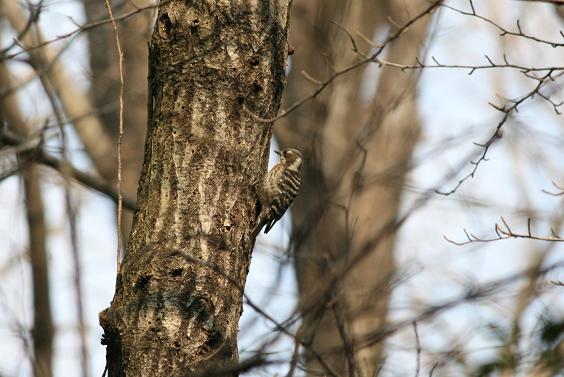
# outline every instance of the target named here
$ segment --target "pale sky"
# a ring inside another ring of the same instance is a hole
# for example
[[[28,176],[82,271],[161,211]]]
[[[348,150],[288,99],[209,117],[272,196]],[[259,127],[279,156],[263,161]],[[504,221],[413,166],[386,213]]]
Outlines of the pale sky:
[[[548,234],[547,219],[562,212],[562,199],[545,195],[541,190],[552,190],[551,181],[564,183],[563,170],[564,153],[563,120],[544,102],[537,99],[524,104],[515,118],[504,127],[504,138],[490,150],[489,161],[481,165],[475,178],[467,181],[455,195],[447,197],[437,195],[423,208],[415,213],[400,231],[397,251],[398,267],[410,277],[395,290],[390,311],[391,319],[408,318],[429,303],[437,303],[460,296],[471,282],[484,282],[505,276],[526,267],[548,244],[533,241],[511,240],[478,245],[456,246],[445,241],[443,235],[455,240],[464,240],[464,228],[483,237],[494,237],[494,225],[503,216],[517,230],[526,231],[526,218],[521,211],[531,206],[544,221],[534,223],[538,234]],[[449,170],[459,166],[467,155],[478,148],[472,142],[486,141],[502,115],[487,104],[526,94],[534,84],[516,71],[477,71],[471,77],[466,70],[429,69],[424,71],[420,84],[420,110],[424,125],[423,135],[413,160],[419,161],[433,151],[410,175],[403,208],[407,209],[426,190],[433,187]],[[25,346],[18,334],[32,323],[29,269],[24,256],[27,237],[20,182],[14,177],[0,182],[0,353],[0,376],[30,377],[30,369],[25,357]],[[91,376],[101,376],[105,361],[105,348],[100,345],[101,329],[98,324],[97,313],[108,306],[114,291],[116,238],[113,207],[108,199],[90,191],[80,188],[73,191],[80,199],[78,226],[86,313],[88,321]],[[528,66],[559,65],[564,61],[564,49],[545,46],[513,38],[503,46],[491,27],[479,20],[454,13],[444,9],[427,56],[434,56],[444,64],[485,64],[485,54],[500,62],[503,47],[510,61]],[[79,348],[75,333],[76,321],[70,252],[61,190],[53,173],[45,174],[44,197],[50,230],[49,245],[52,303],[57,328],[55,376],[79,375]],[[456,340],[473,350],[467,356],[472,360],[486,360],[498,342],[485,336],[485,323],[507,320],[518,283],[500,301],[460,306],[420,327],[422,346],[435,351],[448,350]],[[281,281],[276,281],[278,266],[286,258],[274,249],[287,243],[289,222],[287,217],[268,236],[259,238],[247,283],[247,294],[275,318],[282,320],[294,309],[296,290],[291,263],[284,268]],[[513,1],[499,1],[503,10],[498,21],[513,30],[518,17],[525,32],[558,41],[564,23],[556,18],[548,5],[526,5]],[[51,38],[74,29],[73,22],[84,23],[80,1],[48,1],[40,23],[45,34]],[[383,376],[414,375],[415,347],[412,329],[408,328],[388,340],[390,358],[382,372]],[[242,357],[260,345],[273,327],[246,306],[240,323],[245,331],[240,340]],[[63,56],[66,67],[81,86],[87,88],[88,61],[85,36],[80,36]],[[548,287],[546,292],[526,312],[524,327],[530,330],[539,314],[548,307],[561,319],[564,314],[563,288]],[[23,102],[24,113],[31,123],[37,122],[46,111],[45,102]],[[71,145],[73,161],[84,170],[89,167],[75,139]],[[564,246],[555,244],[545,264],[564,261]],[[289,354],[292,344],[286,339],[274,345],[273,351]],[[468,162],[454,180],[441,189],[448,190],[473,167]],[[28,98],[42,89],[36,82],[26,87],[23,96]],[[264,374],[253,372],[247,375],[271,375],[277,371],[283,374],[287,369],[273,366]],[[490,5],[489,1],[475,1],[476,9],[485,13]],[[550,274],[547,280],[564,280],[564,273],[561,269]],[[16,73],[25,76],[29,71],[21,64],[13,64]],[[3,47],[11,38],[4,25]],[[451,5],[465,8],[465,1],[451,1]],[[563,99],[560,86],[555,87],[558,98]]]

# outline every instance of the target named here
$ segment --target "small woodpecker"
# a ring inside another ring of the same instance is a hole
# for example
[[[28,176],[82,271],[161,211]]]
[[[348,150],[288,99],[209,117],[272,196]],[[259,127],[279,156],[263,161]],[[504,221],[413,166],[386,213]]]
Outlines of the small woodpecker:
[[[265,224],[266,225],[264,233],[268,233],[277,221],[282,217],[297,195],[300,187],[301,179],[300,175],[303,159],[301,152],[293,148],[290,148],[275,152],[280,156],[280,160],[266,175],[262,183],[258,189],[258,193],[261,209],[253,235],[257,235]]]

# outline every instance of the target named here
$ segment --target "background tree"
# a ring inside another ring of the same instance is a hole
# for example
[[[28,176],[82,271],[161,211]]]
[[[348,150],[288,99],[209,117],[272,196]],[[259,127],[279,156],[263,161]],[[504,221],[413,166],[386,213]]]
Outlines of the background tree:
[[[389,49],[384,56],[390,61],[407,61],[418,55],[426,35],[431,14],[439,3],[395,1],[380,2],[360,1],[353,2],[297,1],[295,5],[291,42],[295,49],[285,102],[291,105],[316,87],[315,80],[323,82],[347,70],[346,77],[339,78],[309,106],[305,106],[292,113],[275,130],[283,146],[297,146],[306,153],[307,163],[303,190],[293,210],[296,257],[295,261],[305,319],[303,327],[304,337],[313,342],[313,350],[322,353],[337,347],[342,351],[331,356],[331,365],[341,376],[350,368],[360,368],[365,375],[373,375],[378,368],[382,342],[356,351],[347,361],[347,348],[359,338],[380,328],[385,321],[390,291],[389,286],[394,274],[394,250],[395,230],[389,227],[397,217],[408,163],[419,134],[419,117],[415,103],[418,74],[414,71],[407,73],[388,67],[383,67],[371,96],[363,94],[361,84],[366,80],[374,81],[366,70],[369,59],[364,52],[375,46],[370,41],[375,34],[382,31],[389,35],[385,42]],[[333,285],[322,307],[311,309],[311,293],[330,271],[340,274],[339,270],[348,270]],[[338,321],[342,321],[352,339],[343,336]],[[374,59],[384,53],[381,47],[370,55]],[[363,260],[349,266],[357,257]]]
[[[35,358],[33,365],[33,376],[41,376],[50,377],[52,373],[53,333],[54,332],[50,306],[49,273],[46,246],[46,228],[40,178],[37,167],[33,162],[33,154],[25,152],[18,155],[23,181],[28,232],[29,232],[29,257],[31,264],[33,287],[33,299],[34,315],[32,331],[34,339],[33,346],[33,354]],[[30,137],[30,130],[23,120],[14,96],[13,95],[4,97],[0,111],[1,119],[23,138]],[[8,72],[4,64],[0,64],[0,82],[2,87],[11,87],[12,83]]]
[[[136,197],[143,155],[147,121],[147,71],[148,61],[147,44],[150,38],[152,16],[151,12],[140,12],[137,16],[125,19],[119,23],[118,33],[124,58],[123,64],[124,82],[127,88],[124,92],[123,100],[124,104],[123,122],[127,127],[127,132],[123,134],[122,145],[122,189],[131,199]],[[115,33],[111,24],[104,24],[87,32],[90,53],[91,87],[91,96],[108,133],[115,139],[119,133],[120,104],[119,103],[120,83],[119,56],[115,40]],[[83,0],[87,22],[94,22],[107,17],[107,10],[104,2]],[[134,4],[125,1],[115,7],[115,12],[131,13],[140,7],[149,7],[152,1],[141,1]],[[123,230],[124,240],[127,240],[131,228],[132,212],[128,210],[123,217]],[[112,182],[116,176],[115,170],[111,175],[103,177]]]

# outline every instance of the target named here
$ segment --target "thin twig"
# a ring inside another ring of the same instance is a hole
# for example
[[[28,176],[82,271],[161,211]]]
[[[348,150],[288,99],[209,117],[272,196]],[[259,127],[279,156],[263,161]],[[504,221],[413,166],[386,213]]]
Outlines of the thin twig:
[[[493,238],[483,238],[475,235],[464,230],[467,239],[464,241],[455,241],[443,236],[445,240],[455,245],[460,246],[472,243],[484,243],[502,240],[519,238],[551,242],[564,242],[564,238],[557,234],[551,229],[552,236],[543,236],[533,235],[531,229],[531,220],[529,217],[527,224],[527,232],[525,233],[514,232],[503,217],[501,217],[501,221],[504,227],[497,223],[494,226],[494,230],[497,236]]]
[[[119,103],[119,128],[117,144],[117,190],[118,194],[117,213],[117,247],[116,264],[117,272],[119,275],[122,256],[123,243],[122,224],[123,198],[121,191],[122,175],[122,157],[121,155],[122,141],[124,133],[124,84],[123,63],[124,59],[116,23],[113,16],[111,5],[109,0],[105,0],[106,7],[111,21],[115,36],[117,49],[119,56],[119,72],[120,80]]]
[[[421,358],[421,347],[420,340],[418,332],[417,323],[416,321],[413,321],[413,327],[415,336],[416,346],[416,366],[415,377],[419,377],[420,372]]]
[[[433,64],[424,63],[421,59],[416,58],[416,64],[401,64],[379,58],[375,60],[378,63],[387,66],[399,69],[403,71],[410,70],[437,69],[457,69],[468,70],[468,75],[472,75],[476,70],[501,69],[513,69],[521,71],[522,73],[556,71],[564,71],[564,66],[544,66],[538,67],[526,66],[507,62],[499,63],[494,62],[486,64],[446,64],[441,62],[435,57],[431,57]]]
[[[44,48],[39,50],[26,50],[29,54],[28,61],[41,81],[48,80],[57,97],[57,106],[64,111],[68,119],[76,119],[73,125],[79,136],[85,148],[96,168],[105,179],[114,179],[115,165],[107,157],[113,155],[113,149],[112,142],[99,119],[95,116],[84,117],[85,114],[95,114],[89,97],[83,92],[69,76],[63,64],[56,59],[61,56],[48,49]],[[26,18],[17,2],[5,1],[2,9],[3,13],[9,21],[15,31],[19,31],[25,28],[25,24],[21,21]],[[38,25],[35,25],[34,38],[28,32],[21,42],[26,46],[31,46],[37,42],[41,42],[44,38]],[[63,116],[59,122],[63,122]]]
[[[564,43],[562,42],[549,41],[524,33],[521,27],[518,19],[516,22],[517,31],[511,31],[498,24],[492,20],[486,17],[481,15],[476,12],[474,7],[472,1],[470,1],[470,5],[473,11],[469,12],[457,8],[443,3],[442,6],[460,14],[477,18],[497,28],[500,33],[502,37],[507,35],[519,37],[533,41],[541,44],[545,44],[550,46],[554,48],[559,47],[563,47]]]
[[[243,106],[243,110],[252,118],[258,122],[269,124],[287,116],[294,111],[306,103],[316,98],[334,81],[341,76],[366,64],[376,61],[377,57],[384,51],[385,47],[397,39],[415,23],[427,15],[432,13],[435,9],[441,5],[443,1],[439,0],[440,1],[433,2],[426,8],[399,28],[396,32],[388,36],[386,40],[373,54],[350,65],[342,69],[337,71],[327,79],[319,83],[319,86],[309,95],[295,102],[285,110],[281,111],[278,115],[272,118],[263,118],[253,112],[244,105]]]
[[[518,106],[539,93],[540,89],[548,82],[553,80],[552,73],[554,72],[550,69],[545,75],[538,79],[538,84],[530,91],[519,98],[511,100],[512,105],[508,107],[500,107],[490,103],[491,106],[504,114],[486,142],[482,143],[473,143],[482,149],[482,151],[477,159],[469,162],[474,166],[468,174],[467,174],[456,183],[453,188],[448,191],[444,191],[436,190],[435,192],[441,195],[448,196],[453,194],[468,180],[474,177],[479,167],[483,162],[488,161],[487,155],[491,147],[495,142],[503,137],[502,128],[513,113],[518,111]]]
[[[343,341],[343,347],[347,358],[348,370],[348,376],[351,377],[360,376],[361,371],[356,362],[355,358],[355,354],[353,342],[351,340],[346,328],[346,321],[344,316],[340,308],[336,297],[333,297],[333,303],[331,306],[335,319],[341,340]]]
[[[22,51],[9,55],[0,54],[0,61],[10,60],[20,55],[34,51],[32,50],[40,49],[46,46],[60,41],[67,38],[72,37],[81,33],[95,28],[112,22],[112,20],[108,18],[104,18],[78,27],[76,29],[64,34],[59,35],[52,39],[45,41],[41,41],[35,45],[32,46],[28,46]],[[139,7],[133,10],[117,16],[114,21],[122,21],[134,16],[144,11],[154,9],[173,0],[162,0],[162,1],[142,7]]]
[[[376,342],[380,342],[404,328],[416,322],[421,322],[433,318],[441,313],[466,303],[479,301],[491,296],[503,288],[521,280],[534,272],[539,277],[544,276],[555,270],[561,269],[564,265],[562,260],[541,269],[533,268],[527,268],[505,277],[474,287],[469,288],[467,292],[456,298],[448,300],[441,304],[430,306],[418,314],[410,318],[386,325],[384,328],[364,336],[355,343],[358,348],[364,348]]]
[[[554,196],[563,196],[564,194],[564,187],[561,186],[554,182],[552,182],[553,186],[559,191],[557,192],[553,192],[543,189],[542,192],[549,195]]]
[[[299,356],[300,343],[296,337],[294,340],[294,347],[292,355],[290,362],[290,367],[286,375],[286,377],[293,377],[297,364]]]

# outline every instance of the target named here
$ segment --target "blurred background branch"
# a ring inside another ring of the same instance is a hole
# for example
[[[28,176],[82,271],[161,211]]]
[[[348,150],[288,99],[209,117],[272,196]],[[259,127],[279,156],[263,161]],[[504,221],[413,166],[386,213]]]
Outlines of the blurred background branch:
[[[245,309],[240,332],[241,365],[232,367],[249,376],[273,375],[390,376],[559,376],[564,368],[564,308],[562,304],[563,116],[564,5],[560,1],[530,0],[447,0],[443,1],[409,0],[294,0],[290,25],[290,56],[282,109],[270,119],[247,108],[242,98],[240,110],[259,123],[272,123],[276,146],[299,148],[305,156],[303,187],[290,213],[267,238],[258,238],[245,295]],[[0,250],[0,371],[1,376],[101,375],[105,364],[96,313],[109,303],[115,282],[115,217],[120,76],[114,31],[102,0],[72,2],[0,0]],[[127,211],[121,223],[125,242],[129,234],[143,159],[148,118],[147,98],[156,94],[148,92],[147,45],[157,5],[152,1],[112,1],[124,58],[123,133],[123,196]],[[76,272],[81,277],[84,325],[78,324],[73,286]],[[80,333],[89,352],[81,368]],[[69,184],[73,180],[111,199]],[[75,243],[76,263],[66,253]]]

